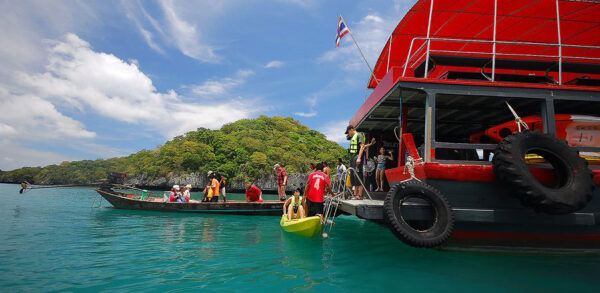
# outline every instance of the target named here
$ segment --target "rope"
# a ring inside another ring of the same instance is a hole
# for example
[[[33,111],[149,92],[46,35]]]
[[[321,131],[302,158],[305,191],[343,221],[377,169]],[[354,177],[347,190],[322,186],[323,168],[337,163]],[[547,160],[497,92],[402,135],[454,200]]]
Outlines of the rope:
[[[413,180],[421,181],[420,179],[416,178],[415,173],[415,165],[418,164],[423,164],[422,159],[420,158],[416,160],[411,156],[407,156],[406,163],[404,167],[403,174],[407,174],[406,173],[407,170],[411,177],[408,179],[401,181],[402,182]]]
[[[505,102],[506,104],[509,109],[513,115],[515,119],[515,121],[518,127],[518,131],[520,132],[522,131],[521,127],[526,128],[524,129],[529,130],[529,128],[527,124],[523,121],[512,107],[506,100]]]

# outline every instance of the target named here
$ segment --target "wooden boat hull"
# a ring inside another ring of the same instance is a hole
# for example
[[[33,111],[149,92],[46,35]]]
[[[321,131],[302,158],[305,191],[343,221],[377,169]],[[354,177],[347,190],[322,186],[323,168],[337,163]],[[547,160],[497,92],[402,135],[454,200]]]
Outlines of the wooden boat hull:
[[[100,189],[95,190],[114,207],[120,209],[144,210],[168,212],[196,213],[217,214],[257,215],[270,215],[275,216],[282,215],[282,210],[284,202],[276,201],[252,202],[238,201],[216,202],[206,203],[208,202],[201,202],[179,203],[163,202],[155,199],[151,200],[141,200],[139,196],[117,192],[112,190]]]

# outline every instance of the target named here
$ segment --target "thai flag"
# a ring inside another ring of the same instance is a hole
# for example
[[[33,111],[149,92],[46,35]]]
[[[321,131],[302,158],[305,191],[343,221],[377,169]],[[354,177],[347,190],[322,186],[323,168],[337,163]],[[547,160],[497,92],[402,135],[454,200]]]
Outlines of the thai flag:
[[[341,15],[340,15],[337,27],[336,43],[336,47],[339,47],[340,42],[343,37],[348,33],[349,33],[349,30],[343,19]]]

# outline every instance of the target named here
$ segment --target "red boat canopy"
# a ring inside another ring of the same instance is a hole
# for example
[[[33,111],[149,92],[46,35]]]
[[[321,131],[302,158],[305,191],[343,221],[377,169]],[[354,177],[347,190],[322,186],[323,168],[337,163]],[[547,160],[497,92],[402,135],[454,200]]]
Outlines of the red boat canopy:
[[[400,22],[393,32],[390,51],[390,39],[386,44],[374,68],[375,81],[372,76],[369,83],[369,88],[375,88],[384,76],[395,67],[403,70],[407,63],[405,77],[423,77],[427,48],[427,35],[431,1],[433,4],[431,18],[428,78],[447,78],[450,71],[473,72],[484,72],[487,76],[491,75],[494,33],[496,28],[495,74],[512,74],[545,77],[563,85],[576,78],[600,78],[600,1],[512,0],[497,1],[496,27],[494,27],[495,0],[419,0]],[[558,76],[559,66],[563,75]],[[560,17],[557,19],[557,5]],[[410,49],[411,57],[407,57]]]

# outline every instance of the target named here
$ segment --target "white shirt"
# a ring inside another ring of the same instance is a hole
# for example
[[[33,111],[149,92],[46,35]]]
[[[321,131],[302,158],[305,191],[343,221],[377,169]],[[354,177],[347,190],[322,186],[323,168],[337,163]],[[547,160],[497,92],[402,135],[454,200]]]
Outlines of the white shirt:
[[[339,165],[338,164],[337,169],[336,178],[341,179],[342,174],[347,170],[346,166],[343,164]]]

